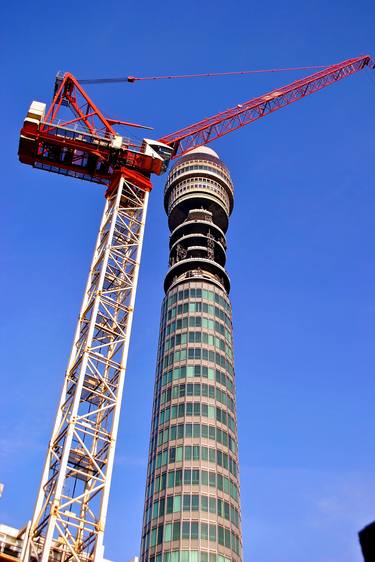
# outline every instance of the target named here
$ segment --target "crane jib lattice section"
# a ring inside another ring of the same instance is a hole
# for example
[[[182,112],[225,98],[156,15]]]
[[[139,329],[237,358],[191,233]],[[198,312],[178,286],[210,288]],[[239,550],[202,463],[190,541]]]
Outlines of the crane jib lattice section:
[[[373,62],[369,56],[347,60],[308,77],[294,82],[257,98],[250,100],[171,134],[163,137],[159,141],[175,146],[175,157],[180,156],[195,147],[207,144],[220,137],[305,97],[357,72]]]
[[[121,179],[116,192],[107,200],[79,319],[72,351],[65,379],[52,438],[50,442],[39,495],[31,527],[25,559],[46,562],[54,557],[54,552],[58,548],[60,560],[102,559],[103,550],[103,536],[117,431],[140,259],[148,197],[148,193]]]

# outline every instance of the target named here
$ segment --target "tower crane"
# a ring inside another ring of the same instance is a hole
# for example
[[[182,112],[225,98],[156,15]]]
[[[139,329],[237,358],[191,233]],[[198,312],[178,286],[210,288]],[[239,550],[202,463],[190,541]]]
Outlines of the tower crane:
[[[367,54],[335,64],[299,80],[155,140],[145,137],[140,144],[118,134],[115,125],[143,126],[106,117],[90,98],[78,80],[70,73],[57,75],[53,102],[47,112],[45,103],[32,102],[20,133],[19,158],[21,162],[45,170],[105,185],[105,206],[61,394],[32,520],[27,529],[22,557],[24,561],[99,562],[103,556],[103,540],[127,360],[149,193],[152,188],[151,175],[165,172],[171,159],[177,158],[194,148],[208,143],[322,89],[367,67],[374,68],[375,62]],[[71,111],[71,118],[60,118],[64,107]]]

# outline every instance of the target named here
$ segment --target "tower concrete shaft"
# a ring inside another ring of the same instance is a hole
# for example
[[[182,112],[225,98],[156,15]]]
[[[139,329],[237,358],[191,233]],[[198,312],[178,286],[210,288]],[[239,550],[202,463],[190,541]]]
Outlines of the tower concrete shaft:
[[[228,170],[215,152],[208,148],[198,148],[181,158],[170,171],[165,189],[165,205],[171,233],[169,269],[165,279],[165,296],[162,306],[146,488],[141,553],[141,562],[242,562],[238,448],[233,353],[231,305],[228,296],[231,282],[225,269],[226,255],[225,235],[233,205],[233,187]]]

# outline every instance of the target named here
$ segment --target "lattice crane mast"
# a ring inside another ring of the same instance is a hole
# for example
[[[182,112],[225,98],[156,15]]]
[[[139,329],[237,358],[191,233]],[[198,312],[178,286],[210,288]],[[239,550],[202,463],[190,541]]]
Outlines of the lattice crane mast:
[[[164,173],[171,159],[181,156],[193,148],[206,144],[283,107],[374,64],[370,56],[360,56],[331,66],[314,74],[156,140],[145,138],[140,144],[121,136],[114,129],[114,125],[143,126],[108,118],[95,105],[75,77],[68,72],[57,77],[52,105],[46,113],[46,104],[33,101],[20,134],[19,157],[21,162],[46,170],[101,184],[106,187],[106,202],[78,322],[32,520],[28,527],[23,554],[23,561],[47,562],[51,560],[99,562],[103,556],[103,539],[127,359],[149,192],[152,188],[150,175]],[[64,106],[71,111],[71,118],[60,119]]]

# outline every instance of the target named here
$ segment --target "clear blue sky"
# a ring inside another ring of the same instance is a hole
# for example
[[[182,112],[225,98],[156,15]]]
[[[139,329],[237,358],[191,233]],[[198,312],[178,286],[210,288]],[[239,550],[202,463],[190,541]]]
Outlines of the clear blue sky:
[[[374,224],[375,191],[374,178],[375,72],[365,71],[216,142],[213,146],[231,169],[236,191],[236,206],[230,227],[228,269],[232,278],[238,399],[244,547],[246,562],[360,562],[356,532],[375,517],[374,386],[375,295]],[[6,486],[0,505],[0,521],[19,527],[30,518],[103,204],[103,192],[100,187],[25,167],[17,162],[18,132],[31,100],[50,101],[56,70],[69,70],[80,77],[182,73],[299,65],[328,64],[369,51],[375,54],[374,31],[375,8],[372,0],[267,1],[149,2],[25,2],[9,2],[2,11],[1,26],[3,91],[1,97],[2,150],[1,249],[1,316],[2,372],[0,396],[0,479]],[[126,562],[139,550],[139,544],[162,283],[167,266],[168,233],[162,203],[163,178],[157,178],[151,200],[143,257],[120,434],[106,533],[106,555],[117,562]],[[89,91],[101,108],[113,116],[154,125],[156,137],[292,80],[290,74],[240,78],[93,87]]]

